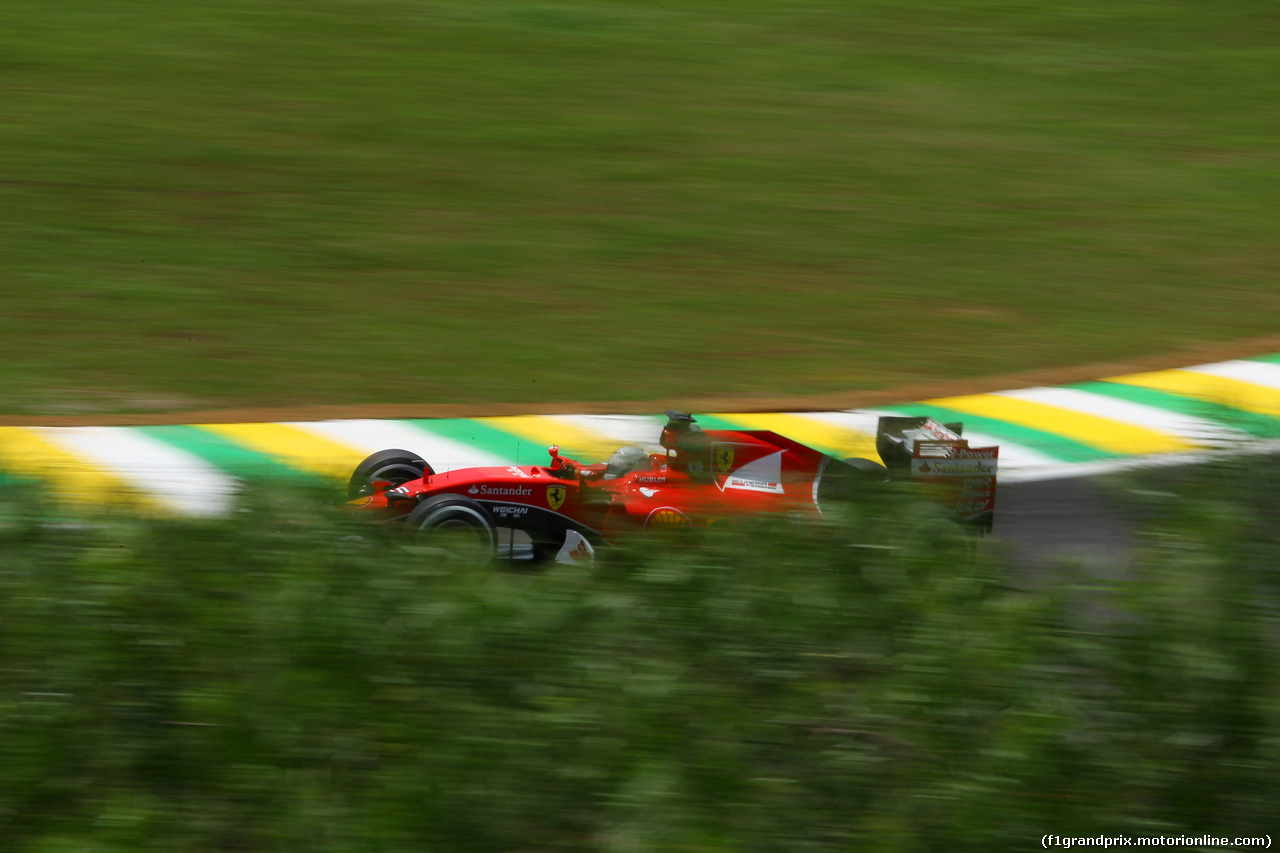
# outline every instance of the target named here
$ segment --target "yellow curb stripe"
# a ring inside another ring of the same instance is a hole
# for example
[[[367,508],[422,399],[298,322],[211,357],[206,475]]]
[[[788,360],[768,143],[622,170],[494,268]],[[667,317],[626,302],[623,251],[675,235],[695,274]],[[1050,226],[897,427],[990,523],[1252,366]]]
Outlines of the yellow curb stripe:
[[[1054,406],[995,394],[959,396],[926,401],[925,405],[936,405],[1058,435],[1105,451],[1128,455],[1140,455],[1192,450],[1194,446],[1164,433]]]
[[[199,429],[212,433],[250,450],[267,455],[297,470],[331,479],[345,480],[367,454],[360,450],[321,436],[313,432],[291,425],[271,423],[248,424],[212,424],[198,425]]]
[[[521,444],[519,465],[543,465],[549,462],[547,447],[559,444],[562,454],[588,464],[604,461],[616,448],[617,442],[604,435],[567,423],[561,419],[539,416],[512,416],[508,417],[489,417],[473,419],[478,423],[514,436]]]
[[[875,436],[843,428],[801,415],[784,413],[771,414],[763,413],[746,414],[716,414],[712,416],[734,424],[745,430],[764,430],[771,431],[837,457],[860,457],[878,461],[879,456],[875,446]]]
[[[87,462],[79,456],[68,452],[34,428],[0,427],[0,468],[17,475],[29,477],[46,485],[52,494],[61,500],[97,504],[123,504],[154,509],[160,506],[156,501],[132,488],[122,479]]]
[[[1169,370],[1107,378],[1106,382],[1135,386],[1193,398],[1271,417],[1280,417],[1280,391],[1274,388],[1243,381],[1190,370],[1174,369]]]

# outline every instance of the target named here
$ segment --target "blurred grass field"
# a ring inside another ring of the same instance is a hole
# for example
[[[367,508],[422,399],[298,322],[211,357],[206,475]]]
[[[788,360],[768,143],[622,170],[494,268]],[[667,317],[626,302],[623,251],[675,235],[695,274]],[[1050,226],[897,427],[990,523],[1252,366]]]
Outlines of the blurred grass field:
[[[208,0],[198,4],[11,0],[0,9],[0,414],[323,404],[654,400],[728,394],[814,394],[1114,360],[1273,333],[1280,308],[1280,13],[1257,0],[1082,0],[1047,2],[544,2]]]

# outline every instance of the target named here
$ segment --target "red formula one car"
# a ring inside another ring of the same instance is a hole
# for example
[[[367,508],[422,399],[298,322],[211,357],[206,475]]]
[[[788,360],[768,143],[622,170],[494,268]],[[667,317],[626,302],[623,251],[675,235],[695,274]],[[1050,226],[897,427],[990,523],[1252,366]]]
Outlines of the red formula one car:
[[[659,440],[663,453],[648,453],[637,447],[622,447],[603,464],[582,464],[551,449],[547,466],[477,467],[436,474],[427,462],[408,450],[392,449],[373,454],[356,468],[349,482],[350,505],[380,521],[399,524],[442,541],[462,542],[487,554],[529,559],[588,560],[598,546],[621,544],[640,531],[704,525],[726,518],[771,515],[820,517],[825,504],[895,475],[913,478],[953,512],[956,520],[982,531],[991,529],[998,448],[969,448],[958,424],[942,424],[928,418],[881,417],[875,444],[884,464],[865,459],[837,459],[770,431],[702,430],[691,415],[670,410]]]

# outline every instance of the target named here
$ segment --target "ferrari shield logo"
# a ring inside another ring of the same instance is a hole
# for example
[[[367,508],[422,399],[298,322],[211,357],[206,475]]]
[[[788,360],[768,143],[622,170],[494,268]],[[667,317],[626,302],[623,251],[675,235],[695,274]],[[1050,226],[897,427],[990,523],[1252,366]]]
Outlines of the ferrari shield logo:
[[[722,473],[727,473],[731,470],[734,458],[734,452],[733,448],[727,447],[718,447],[714,452],[714,456],[718,471]]]
[[[547,487],[546,495],[548,506],[553,510],[558,510],[564,502],[567,494],[566,487],[559,485]]]

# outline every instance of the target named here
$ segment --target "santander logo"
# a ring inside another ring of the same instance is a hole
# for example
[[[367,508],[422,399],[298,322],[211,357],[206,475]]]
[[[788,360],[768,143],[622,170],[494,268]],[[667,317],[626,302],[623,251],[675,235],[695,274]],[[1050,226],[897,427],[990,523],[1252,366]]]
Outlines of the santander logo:
[[[518,496],[527,497],[533,493],[532,487],[518,485],[514,486],[493,486],[485,484],[473,485],[467,490],[468,494],[474,495],[507,497]]]

